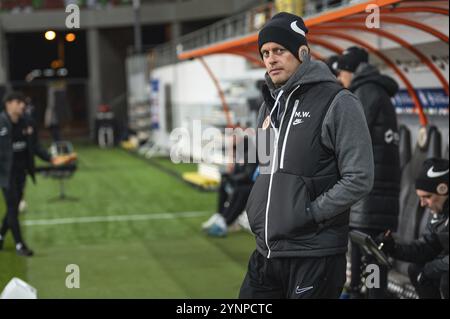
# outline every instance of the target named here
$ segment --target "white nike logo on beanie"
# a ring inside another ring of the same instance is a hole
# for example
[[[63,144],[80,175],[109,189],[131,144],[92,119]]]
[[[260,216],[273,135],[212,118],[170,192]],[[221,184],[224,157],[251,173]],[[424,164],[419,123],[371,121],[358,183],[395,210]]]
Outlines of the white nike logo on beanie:
[[[430,178],[435,178],[440,177],[444,175],[449,173],[449,169],[445,170],[447,171],[438,172],[434,171],[434,167],[432,166],[427,172],[427,176]]]
[[[293,31],[300,34],[305,37],[305,33],[302,29],[297,26],[297,21],[293,21],[290,26]]]

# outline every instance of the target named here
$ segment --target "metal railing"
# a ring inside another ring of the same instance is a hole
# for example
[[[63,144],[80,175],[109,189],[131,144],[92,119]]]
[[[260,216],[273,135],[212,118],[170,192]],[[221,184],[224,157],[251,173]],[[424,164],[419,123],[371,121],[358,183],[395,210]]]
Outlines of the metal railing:
[[[152,67],[158,67],[174,63],[178,61],[177,55],[182,52],[206,46],[239,37],[256,32],[274,13],[274,8],[272,4],[258,7],[219,21],[209,26],[180,37],[178,42],[169,42],[156,47],[151,50],[152,62]]]
[[[158,67],[178,62],[177,55],[182,52],[209,46],[215,44],[237,38],[257,32],[264,24],[269,19],[276,13],[276,7],[271,3],[266,5],[257,7],[241,13],[219,21],[209,26],[180,37],[177,43],[171,42],[158,46],[151,50],[152,60],[152,67]],[[348,0],[334,1],[326,0],[316,0],[314,1],[309,1],[305,7],[303,17],[312,17],[321,13],[338,9],[365,0]]]
[[[271,3],[264,6],[255,8],[219,21],[206,28],[193,32],[184,36],[180,40],[180,45],[179,50],[188,51],[200,47],[216,43],[256,32],[274,13],[274,7]]]

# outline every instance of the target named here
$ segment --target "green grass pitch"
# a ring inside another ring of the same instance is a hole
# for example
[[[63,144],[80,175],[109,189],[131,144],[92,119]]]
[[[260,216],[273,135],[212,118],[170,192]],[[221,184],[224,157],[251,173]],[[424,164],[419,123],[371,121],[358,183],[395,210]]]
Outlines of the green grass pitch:
[[[5,250],[0,252],[0,292],[12,277],[19,277],[38,289],[38,298],[236,298],[246,269],[249,256],[255,245],[252,236],[244,232],[231,233],[226,239],[209,238],[200,230],[200,224],[216,210],[216,194],[196,190],[174,177],[119,149],[101,150],[93,146],[79,145],[76,149],[79,155],[79,169],[65,187],[68,195],[79,199],[75,201],[50,201],[58,195],[58,181],[39,176],[37,186],[28,181],[26,191],[27,211],[21,218],[23,232],[30,247],[35,250],[36,256],[29,258],[15,256],[11,234],[7,234]],[[66,287],[66,267],[69,263],[80,266],[80,289],[70,289]],[[195,165],[187,164],[174,165],[168,160],[158,159],[160,164],[180,172],[195,169]],[[120,220],[104,221],[107,216],[120,216]],[[0,205],[0,217],[4,215],[4,204],[1,196]],[[192,215],[179,215],[180,212],[199,212]]]

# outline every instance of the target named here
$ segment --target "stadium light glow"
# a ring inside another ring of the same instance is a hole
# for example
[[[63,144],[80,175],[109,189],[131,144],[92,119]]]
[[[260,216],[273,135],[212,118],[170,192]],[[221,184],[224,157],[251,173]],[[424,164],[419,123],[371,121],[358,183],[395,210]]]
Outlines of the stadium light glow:
[[[55,39],[56,37],[56,33],[54,31],[48,30],[50,31],[46,31],[45,34],[45,39],[51,41]]]
[[[74,42],[76,39],[76,35],[73,33],[68,33],[65,38],[67,42]]]

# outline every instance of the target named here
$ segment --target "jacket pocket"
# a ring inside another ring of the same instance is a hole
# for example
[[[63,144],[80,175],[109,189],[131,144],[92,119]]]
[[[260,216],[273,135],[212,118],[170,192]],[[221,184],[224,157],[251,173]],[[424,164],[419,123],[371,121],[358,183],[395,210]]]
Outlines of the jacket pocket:
[[[302,177],[295,175],[278,172],[273,175],[271,198],[268,217],[268,236],[270,240],[292,239],[302,235],[313,233],[317,230],[318,225],[314,221],[313,217],[308,208],[310,204],[310,192]]]
[[[270,174],[260,174],[257,178],[253,186],[247,201],[246,210],[248,217],[250,226],[253,233],[263,238],[265,227],[265,217],[269,184],[270,180]]]

